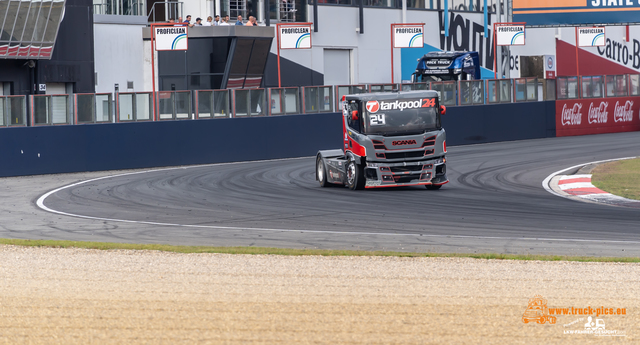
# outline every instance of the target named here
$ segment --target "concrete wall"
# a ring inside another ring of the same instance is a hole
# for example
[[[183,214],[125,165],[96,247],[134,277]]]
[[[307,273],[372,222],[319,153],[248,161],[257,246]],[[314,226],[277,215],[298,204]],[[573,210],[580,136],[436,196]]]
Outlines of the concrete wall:
[[[0,177],[25,175],[155,167],[312,156],[319,150],[340,148],[342,143],[341,113],[224,119],[61,126],[0,128],[0,157],[4,157],[0,169]],[[447,144],[454,145],[510,140],[528,139],[555,136],[555,113],[554,102],[527,103],[490,105],[474,107],[451,107],[442,119],[443,125],[447,131]]]

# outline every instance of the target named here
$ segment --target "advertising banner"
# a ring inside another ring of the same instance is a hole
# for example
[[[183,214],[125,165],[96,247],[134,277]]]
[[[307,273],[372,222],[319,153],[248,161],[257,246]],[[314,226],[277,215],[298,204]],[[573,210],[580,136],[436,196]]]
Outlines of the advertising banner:
[[[521,24],[505,25],[499,24],[501,25],[496,24],[495,33],[496,31],[496,41],[498,46],[525,45],[525,25]]]
[[[625,97],[603,98],[568,100],[560,100],[556,101],[556,136],[569,136],[633,131],[640,131],[640,97]]]
[[[571,26],[589,24],[617,24],[636,23],[640,22],[640,2],[637,0],[513,0],[513,21],[526,22],[528,26]]]
[[[159,51],[172,50],[188,50],[188,37],[187,39],[188,27],[186,26],[166,26],[161,27],[154,27],[155,35],[155,49]]]
[[[311,42],[311,25],[307,24],[301,25],[287,25],[279,26],[279,35],[280,49],[309,49],[312,47]]]
[[[424,45],[423,37],[424,27],[423,25],[400,25],[392,24],[394,48],[422,48]]]
[[[605,27],[584,27],[582,28],[577,28],[578,34],[578,42],[580,47],[590,47],[603,46],[606,44],[605,33]]]

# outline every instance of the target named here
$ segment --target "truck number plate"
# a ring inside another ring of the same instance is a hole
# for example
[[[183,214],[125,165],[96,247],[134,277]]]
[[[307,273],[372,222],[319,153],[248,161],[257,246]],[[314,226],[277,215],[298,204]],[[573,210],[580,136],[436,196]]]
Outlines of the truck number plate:
[[[385,114],[371,114],[370,117],[370,125],[374,126],[377,125],[385,125]]]

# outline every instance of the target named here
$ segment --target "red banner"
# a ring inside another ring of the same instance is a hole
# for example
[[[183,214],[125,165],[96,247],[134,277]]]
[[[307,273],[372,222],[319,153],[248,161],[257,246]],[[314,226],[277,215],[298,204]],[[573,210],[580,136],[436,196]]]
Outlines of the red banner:
[[[636,131],[640,131],[640,97],[617,97],[613,98],[602,98],[571,100],[560,100],[556,101],[556,137],[567,136]]]

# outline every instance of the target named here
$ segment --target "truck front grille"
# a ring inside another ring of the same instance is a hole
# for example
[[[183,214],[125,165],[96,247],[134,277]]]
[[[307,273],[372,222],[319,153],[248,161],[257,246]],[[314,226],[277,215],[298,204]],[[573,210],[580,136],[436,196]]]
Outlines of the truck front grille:
[[[426,150],[424,151],[420,151],[398,152],[387,152],[386,155],[386,159],[397,159],[416,158],[420,158],[426,155],[427,154],[432,154],[434,150]]]

